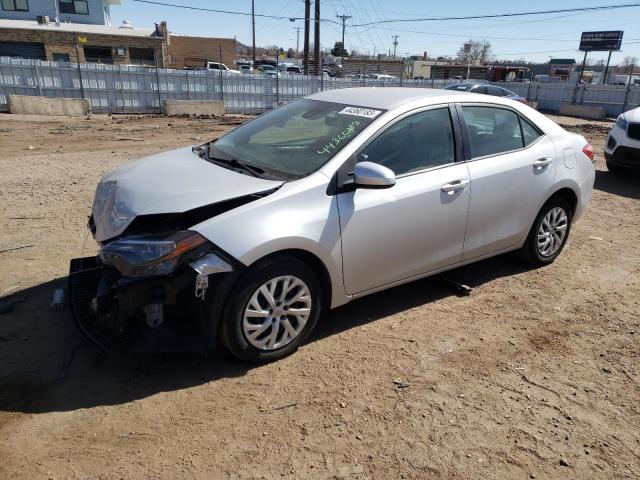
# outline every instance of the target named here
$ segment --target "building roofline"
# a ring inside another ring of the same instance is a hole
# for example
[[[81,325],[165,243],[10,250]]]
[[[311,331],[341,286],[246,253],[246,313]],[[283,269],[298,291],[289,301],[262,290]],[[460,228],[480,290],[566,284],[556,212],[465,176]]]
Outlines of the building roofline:
[[[77,33],[137,37],[154,37],[156,30],[155,28],[123,28],[112,26],[89,24],[70,23],[64,22],[57,24],[51,21],[47,24],[40,24],[34,20],[26,20],[0,19],[0,29],[17,29],[48,32]]]

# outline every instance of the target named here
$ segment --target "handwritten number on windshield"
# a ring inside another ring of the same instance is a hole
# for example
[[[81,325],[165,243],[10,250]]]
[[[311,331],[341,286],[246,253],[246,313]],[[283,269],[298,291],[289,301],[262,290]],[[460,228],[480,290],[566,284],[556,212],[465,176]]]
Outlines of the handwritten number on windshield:
[[[342,131],[333,138],[332,138],[330,142],[324,145],[321,149],[317,150],[317,154],[329,154],[334,150],[345,140],[353,135],[356,129],[360,124],[359,120],[354,120]]]

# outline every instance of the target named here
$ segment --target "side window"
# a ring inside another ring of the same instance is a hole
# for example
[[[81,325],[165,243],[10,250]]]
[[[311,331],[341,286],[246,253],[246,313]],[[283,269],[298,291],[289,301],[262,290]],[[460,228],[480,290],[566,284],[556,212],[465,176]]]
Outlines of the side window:
[[[472,159],[488,155],[495,155],[522,148],[523,142],[517,114],[509,110],[491,107],[462,106],[462,115],[467,129]]]
[[[488,95],[496,96],[500,97],[505,95],[505,94],[504,90],[498,87],[494,86],[489,86],[487,87],[488,91]]]
[[[454,135],[450,116],[448,108],[439,108],[414,114],[399,121],[390,127],[364,148],[358,156],[358,161],[369,161],[381,164],[393,170],[395,174],[399,175],[436,166],[449,164],[455,161]]]
[[[525,147],[529,145],[542,135],[542,134],[527,121],[520,116],[520,120]]]
[[[484,85],[475,87],[474,86],[473,93],[488,94],[488,87]]]

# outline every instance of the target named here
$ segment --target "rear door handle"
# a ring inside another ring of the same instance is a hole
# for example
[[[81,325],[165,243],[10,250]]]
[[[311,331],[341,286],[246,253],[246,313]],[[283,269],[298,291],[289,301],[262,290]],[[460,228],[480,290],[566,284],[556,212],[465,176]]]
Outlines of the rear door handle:
[[[552,159],[548,157],[544,157],[536,160],[533,163],[534,167],[540,169],[548,165],[552,162]]]
[[[464,189],[469,184],[469,180],[461,179],[442,185],[441,190],[449,195],[453,195],[455,191]]]

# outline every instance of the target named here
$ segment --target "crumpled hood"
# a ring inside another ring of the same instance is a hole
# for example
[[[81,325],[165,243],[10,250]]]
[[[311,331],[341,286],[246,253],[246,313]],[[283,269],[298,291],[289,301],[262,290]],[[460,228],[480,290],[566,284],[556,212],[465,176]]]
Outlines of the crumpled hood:
[[[97,188],[92,209],[96,230],[95,235],[96,240],[103,241],[121,234],[136,216],[165,213],[180,213],[199,207],[268,190],[280,185],[284,182],[257,178],[218,166],[205,160],[192,151],[191,146],[156,155],[126,164],[104,175]]]

